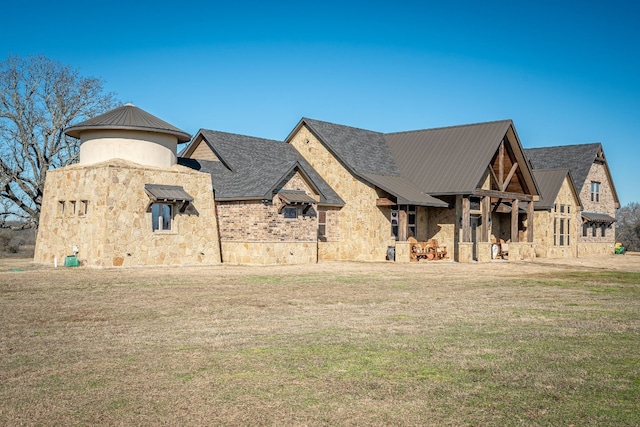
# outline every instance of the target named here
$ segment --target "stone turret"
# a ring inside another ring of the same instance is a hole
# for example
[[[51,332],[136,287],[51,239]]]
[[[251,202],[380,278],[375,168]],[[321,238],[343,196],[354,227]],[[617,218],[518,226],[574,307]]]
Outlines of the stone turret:
[[[79,164],[84,165],[95,164],[118,158],[146,166],[169,167],[175,165],[177,161],[177,144],[191,140],[189,134],[131,104],[127,104],[111,111],[68,128],[65,134],[81,139]]]
[[[221,259],[211,175],[177,164],[177,143],[189,141],[190,135],[132,105],[128,104],[68,128],[66,134],[81,139],[79,163],[47,171],[38,232],[34,254],[34,262],[57,265],[64,264],[94,267],[158,266],[167,265],[209,265],[219,263]]]

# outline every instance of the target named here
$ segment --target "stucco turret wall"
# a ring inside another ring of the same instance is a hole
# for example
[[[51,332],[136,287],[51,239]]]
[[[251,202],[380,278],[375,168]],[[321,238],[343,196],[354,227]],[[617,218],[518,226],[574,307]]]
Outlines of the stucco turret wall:
[[[176,164],[177,138],[171,134],[152,132],[145,132],[130,130],[99,129],[101,130],[87,130],[82,133],[79,164],[86,165],[99,163],[117,158],[145,165],[160,167],[170,167]]]
[[[210,175],[202,173],[180,166],[161,168],[146,166],[120,160],[111,160],[95,165],[74,165],[47,172],[40,223],[35,251],[34,262],[53,264],[55,259],[61,265],[65,257],[72,254],[73,246],[77,246],[82,266],[101,267],[191,265],[220,264],[220,253],[214,201]],[[145,184],[149,184],[180,185],[194,199],[182,214],[176,207],[173,217],[171,231],[153,231],[150,208],[150,198],[145,191]]]

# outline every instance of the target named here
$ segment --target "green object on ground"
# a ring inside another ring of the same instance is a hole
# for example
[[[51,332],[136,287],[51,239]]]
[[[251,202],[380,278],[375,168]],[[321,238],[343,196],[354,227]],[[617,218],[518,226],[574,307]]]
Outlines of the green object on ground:
[[[65,267],[77,267],[80,265],[79,262],[78,258],[75,256],[66,256],[65,259],[64,263]]]

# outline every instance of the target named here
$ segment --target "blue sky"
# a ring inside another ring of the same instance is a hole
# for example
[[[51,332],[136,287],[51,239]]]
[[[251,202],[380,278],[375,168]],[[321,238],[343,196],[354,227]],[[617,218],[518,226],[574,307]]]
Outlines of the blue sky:
[[[380,1],[266,2],[128,1],[113,0],[108,2],[11,2],[4,6],[0,56],[41,54],[79,69],[82,75],[102,78],[107,90],[190,133],[205,128],[283,140],[303,116],[383,132],[394,132],[512,118],[524,148],[602,141],[622,206],[640,200],[638,173],[640,152],[640,1],[602,1]]]

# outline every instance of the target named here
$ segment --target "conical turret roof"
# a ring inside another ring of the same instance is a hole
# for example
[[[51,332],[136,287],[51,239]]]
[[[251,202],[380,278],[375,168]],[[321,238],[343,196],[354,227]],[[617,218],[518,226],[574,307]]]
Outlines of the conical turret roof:
[[[76,138],[80,138],[81,132],[89,130],[114,129],[134,130],[169,134],[177,137],[178,142],[187,142],[191,139],[191,135],[172,125],[131,104],[126,104],[122,106],[98,116],[70,127],[64,131],[66,134]]]

